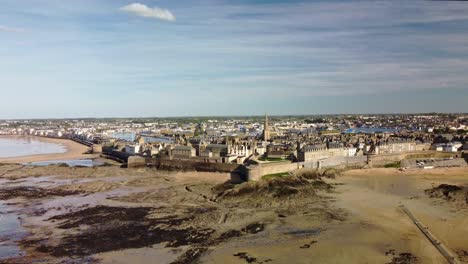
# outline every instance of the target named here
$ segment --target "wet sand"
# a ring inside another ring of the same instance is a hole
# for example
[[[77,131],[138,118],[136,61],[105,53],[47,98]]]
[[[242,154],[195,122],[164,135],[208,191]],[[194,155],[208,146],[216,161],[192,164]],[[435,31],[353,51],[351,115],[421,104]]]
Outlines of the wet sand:
[[[459,186],[468,186],[468,168],[439,168],[431,170],[424,170],[416,169],[404,171],[383,169],[379,169],[359,171],[350,171],[341,179],[344,185],[338,205],[346,208],[355,209],[354,214],[358,218],[369,222],[384,230],[388,230],[388,237],[396,236],[404,243],[400,243],[417,255],[422,263],[447,263],[429,242],[402,211],[398,205],[405,205],[432,233],[458,257],[461,263],[468,263],[468,259],[464,254],[468,249],[468,202],[458,203],[436,198],[430,198],[424,191],[443,184],[451,184]]]
[[[17,244],[25,255],[3,261],[9,263],[40,261],[47,263],[59,263],[72,260],[76,263],[213,263],[446,263],[446,261],[403,212],[399,205],[407,206],[433,234],[458,256],[461,263],[468,263],[468,205],[430,197],[424,191],[440,184],[468,185],[468,168],[458,168],[423,170],[370,169],[349,171],[334,179],[319,180],[304,178],[232,186],[223,182],[230,178],[230,174],[186,172],[182,173],[157,171],[149,168],[123,169],[116,167],[70,168],[57,166],[33,167],[14,165],[0,165],[0,198],[10,206],[10,210],[19,214],[23,226],[30,234]],[[31,192],[25,192],[28,186],[36,188]]]
[[[66,149],[66,153],[46,154],[32,155],[26,156],[6,158],[0,158],[0,163],[19,163],[38,162],[60,160],[86,159],[95,157],[95,155],[84,154],[89,150],[89,147],[83,145],[67,139],[59,139],[42,137],[24,136],[16,136],[0,136],[1,138],[12,139],[19,139],[32,138],[35,140],[43,142],[48,143],[63,145]]]
[[[286,218],[282,225],[314,227],[322,229],[320,234],[288,241],[286,236],[275,237],[274,243],[266,239],[232,241],[220,246],[210,254],[203,257],[201,263],[241,263],[235,255],[240,252],[247,252],[249,256],[257,259],[251,263],[265,263],[265,260],[272,259],[271,263],[333,263],[447,263],[446,260],[417,228],[399,206],[404,203],[432,233],[456,255],[461,263],[468,263],[468,204],[461,205],[452,203],[439,199],[431,199],[425,195],[424,190],[442,183],[468,185],[468,169],[463,168],[413,170],[403,172],[393,169],[353,170],[336,179],[326,181],[337,186],[334,193],[330,195],[335,202],[330,206],[344,209],[346,213],[345,220],[338,222],[313,222],[300,216]],[[309,246],[308,246],[311,241],[318,241]]]

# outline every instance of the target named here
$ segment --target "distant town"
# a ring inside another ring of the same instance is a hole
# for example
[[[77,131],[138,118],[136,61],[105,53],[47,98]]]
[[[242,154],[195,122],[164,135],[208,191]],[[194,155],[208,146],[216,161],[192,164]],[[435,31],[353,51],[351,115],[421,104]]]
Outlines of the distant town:
[[[384,115],[340,115],[318,116],[270,116],[266,115],[259,117],[209,117],[173,118],[109,119],[26,120],[6,120],[0,122],[0,135],[26,135],[57,138],[67,138],[89,146],[94,153],[102,153],[106,156],[129,164],[148,165],[152,161],[155,165],[159,161],[171,161],[175,164],[191,163],[220,164],[234,164],[254,167],[275,168],[274,163],[278,169],[264,169],[260,176],[301,168],[319,168],[343,166],[369,166],[385,157],[406,153],[434,152],[455,153],[460,159],[468,149],[468,114],[406,114]],[[384,159],[383,163],[388,164],[390,160]]]

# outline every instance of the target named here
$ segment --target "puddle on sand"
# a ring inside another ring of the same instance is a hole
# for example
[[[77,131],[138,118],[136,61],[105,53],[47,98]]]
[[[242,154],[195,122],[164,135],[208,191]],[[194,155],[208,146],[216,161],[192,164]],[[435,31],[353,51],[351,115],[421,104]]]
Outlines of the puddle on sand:
[[[316,236],[320,234],[322,230],[318,228],[310,229],[299,229],[290,227],[287,227],[283,228],[278,228],[279,231],[287,235],[290,235],[296,237],[303,237]]]
[[[90,207],[99,205],[122,206],[131,206],[131,203],[121,202],[108,199],[129,195],[135,193],[148,191],[149,187],[136,187],[122,186],[118,189],[90,194],[85,194],[66,196],[62,197],[58,196],[44,198],[37,200],[26,201],[22,199],[13,199],[8,202],[0,201],[0,260],[24,256],[24,252],[18,247],[17,242],[28,236],[28,232],[23,228],[22,223],[26,226],[32,224],[36,226],[41,226],[48,227],[50,223],[47,219],[54,216],[77,211]],[[72,184],[98,181],[115,182],[123,181],[128,178],[122,176],[75,179],[60,179],[55,176],[43,176],[41,177],[33,177],[14,180],[0,179],[0,188],[32,186],[39,188],[49,188]],[[12,200],[18,205],[12,205]],[[19,218],[20,215],[26,217]]]
[[[39,214],[35,219],[35,223],[43,222],[52,217],[59,215],[78,211],[83,209],[100,205],[117,206],[127,206],[132,204],[113,200],[109,198],[121,197],[136,193],[148,191],[148,187],[133,187],[125,186],[113,190],[89,194],[74,195],[61,197],[55,197],[49,200],[39,202],[32,205],[33,210]]]
[[[0,202],[0,260],[8,258],[18,257],[23,255],[23,253],[17,245],[16,242],[22,239],[28,233],[22,228],[19,218],[18,220],[19,215],[13,212],[13,208],[4,204],[3,202]]]
[[[112,182],[117,182],[126,180],[128,177],[121,176],[111,177],[88,178],[76,179],[61,179],[55,176],[40,176],[42,177],[37,177],[21,178],[16,180],[0,179],[0,186],[13,187],[34,187],[47,188],[80,183],[84,183],[97,181]]]
[[[101,166],[105,163],[99,160],[85,159],[81,159],[83,160],[57,160],[51,161],[37,162],[23,163],[23,165],[32,166],[41,166],[58,165],[65,164],[69,166],[70,167],[90,167]]]
[[[40,218],[49,218],[57,215],[79,210],[85,207],[91,207],[99,205],[105,205],[128,204],[107,199],[109,198],[120,197],[129,195],[135,193],[148,191],[148,187],[140,187],[122,186],[116,189],[89,194],[80,194],[60,197],[56,196],[38,200],[26,205],[18,211],[22,214],[26,214],[30,216],[40,216]],[[66,185],[87,183],[94,182],[106,182],[113,183],[124,182],[129,177],[121,176],[74,179],[61,179],[56,176],[42,176],[40,177],[35,177],[23,178],[15,180],[0,179],[0,187],[8,187],[6,188],[19,187],[52,188]]]
[[[6,187],[23,187],[27,186],[36,187],[51,187],[73,183],[73,181],[68,179],[57,179],[56,177],[52,176],[43,176],[41,177],[34,177],[15,179],[17,180],[0,179],[0,185]]]

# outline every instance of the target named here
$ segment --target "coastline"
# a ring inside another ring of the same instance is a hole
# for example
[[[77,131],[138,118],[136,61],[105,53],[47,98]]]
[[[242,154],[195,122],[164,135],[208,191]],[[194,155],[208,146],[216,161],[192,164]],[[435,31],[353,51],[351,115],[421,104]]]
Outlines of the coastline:
[[[66,148],[66,152],[62,153],[42,154],[24,156],[4,158],[0,158],[0,163],[21,163],[38,162],[58,160],[85,159],[93,158],[96,156],[89,154],[85,154],[89,149],[89,147],[83,145],[68,139],[60,139],[43,137],[33,136],[11,135],[0,135],[0,138],[11,139],[16,139],[33,138],[38,141],[46,143],[58,144],[63,146]]]

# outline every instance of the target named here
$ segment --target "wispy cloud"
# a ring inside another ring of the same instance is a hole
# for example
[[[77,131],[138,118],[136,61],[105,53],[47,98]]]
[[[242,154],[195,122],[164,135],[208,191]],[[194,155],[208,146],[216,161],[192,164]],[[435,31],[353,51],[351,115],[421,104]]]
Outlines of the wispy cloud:
[[[0,28],[0,58],[0,78],[4,86],[15,87],[2,94],[5,103],[0,104],[0,116],[17,116],[17,108],[21,106],[26,110],[45,109],[37,115],[55,116],[58,107],[68,115],[86,115],[81,104],[88,101],[90,115],[168,115],[227,114],[249,114],[266,111],[282,113],[321,113],[369,111],[450,111],[467,112],[468,90],[468,5],[459,1],[428,1],[422,4],[418,1],[297,1],[277,0],[262,1],[192,0],[179,1],[105,0],[63,1],[35,0],[28,4],[15,0],[4,0],[0,15],[8,14],[0,24],[18,27],[32,25],[41,31],[24,39],[20,33],[7,33],[4,28]],[[56,95],[62,99],[45,107],[38,98],[43,92]],[[120,103],[136,93],[141,100],[129,103],[135,110],[126,109],[116,113]],[[168,27],[159,27],[145,22],[173,21],[175,14],[181,23]],[[138,18],[123,24],[120,16],[108,10]],[[22,100],[19,89],[33,95],[29,101]],[[105,108],[96,106],[97,101],[106,101]],[[158,107],[153,106],[155,96],[161,99]],[[41,90],[33,89],[38,82],[44,84]],[[190,101],[204,100],[204,104],[193,105]],[[57,78],[49,78],[51,71]],[[160,8],[170,9],[166,14]],[[224,110],[219,110],[220,101]]]
[[[126,12],[131,13],[138,16],[149,18],[154,18],[169,21],[175,21],[175,17],[169,10],[156,7],[151,8],[143,4],[137,3],[133,3],[128,5],[127,5],[120,8],[120,10]]]
[[[0,25],[0,31],[8,32],[21,33],[26,32],[26,30],[21,28],[10,27],[8,26]]]

